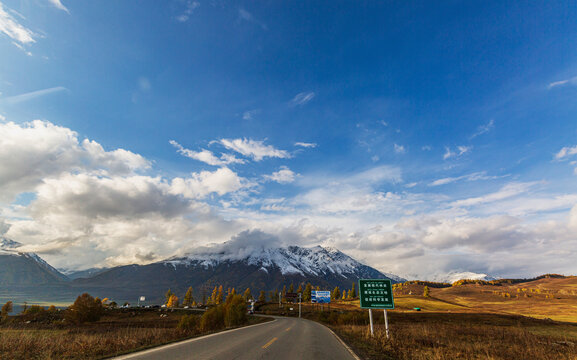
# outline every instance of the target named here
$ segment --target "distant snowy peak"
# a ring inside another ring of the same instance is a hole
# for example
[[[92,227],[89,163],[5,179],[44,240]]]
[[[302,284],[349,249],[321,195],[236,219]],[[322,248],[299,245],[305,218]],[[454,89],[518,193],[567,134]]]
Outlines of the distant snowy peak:
[[[22,244],[7,238],[0,236],[0,254],[7,255],[18,255],[18,251],[16,249],[23,245]]]
[[[355,274],[367,267],[337,249],[318,246],[310,248],[306,248],[295,246],[290,246],[285,248],[261,248],[233,253],[225,251],[190,254],[183,258],[173,258],[165,261],[166,264],[177,265],[187,265],[216,266],[222,262],[233,261],[241,261],[249,265],[259,266],[263,271],[267,271],[274,267],[278,268],[283,275],[299,274],[304,276],[309,275],[320,276],[330,274],[345,276],[345,274]]]
[[[481,273],[467,272],[461,272],[453,271],[446,274],[440,274],[435,276],[432,280],[437,282],[452,283],[461,280],[482,280],[487,281],[496,280],[496,278],[486,274]]]
[[[4,237],[0,235],[0,255],[6,255],[17,256],[25,258],[30,260],[36,263],[41,267],[56,277],[63,280],[67,280],[67,277],[54,268],[43,259],[35,253],[29,252],[23,252],[17,251],[23,244]]]

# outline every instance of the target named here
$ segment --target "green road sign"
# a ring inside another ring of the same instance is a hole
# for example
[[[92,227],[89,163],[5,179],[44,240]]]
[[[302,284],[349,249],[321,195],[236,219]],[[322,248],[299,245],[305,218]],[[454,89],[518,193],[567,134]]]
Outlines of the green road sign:
[[[391,280],[387,279],[359,279],[359,285],[360,307],[364,309],[394,309],[393,293],[392,289]]]

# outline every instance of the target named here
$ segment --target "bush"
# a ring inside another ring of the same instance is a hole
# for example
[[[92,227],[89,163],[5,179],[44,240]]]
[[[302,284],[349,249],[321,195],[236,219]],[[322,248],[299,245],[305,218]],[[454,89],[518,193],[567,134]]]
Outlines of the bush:
[[[4,318],[8,316],[8,312],[9,313],[13,311],[13,302],[11,301],[7,301],[2,307],[0,313],[1,317]]]
[[[241,325],[247,322],[247,306],[245,301],[243,297],[239,295],[233,295],[226,300],[224,313],[225,312],[224,322],[227,327],[236,326]]]
[[[210,309],[206,311],[203,315],[201,319],[200,326],[202,331],[212,331],[220,329],[225,326],[224,319],[224,312],[223,306],[218,306]]]
[[[98,298],[94,298],[87,293],[84,293],[77,298],[73,305],[70,306],[66,312],[65,317],[68,320],[75,323],[94,322],[99,320],[102,315],[103,309],[102,302]]]
[[[199,317],[195,315],[191,314],[187,314],[182,316],[177,326],[177,329],[184,331],[190,331],[194,330],[198,327],[199,323]]]

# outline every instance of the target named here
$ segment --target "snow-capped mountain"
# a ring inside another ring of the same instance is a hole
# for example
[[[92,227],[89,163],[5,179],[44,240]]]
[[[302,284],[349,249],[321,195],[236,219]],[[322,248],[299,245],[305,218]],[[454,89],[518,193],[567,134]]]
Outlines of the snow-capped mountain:
[[[180,265],[190,267],[201,266],[205,268],[214,267],[227,262],[239,261],[249,266],[257,266],[262,272],[279,271],[284,276],[292,275],[309,276],[317,276],[336,275],[344,278],[355,277],[368,277],[378,275],[379,279],[387,276],[374,269],[364,265],[338,250],[333,248],[317,246],[312,248],[306,248],[295,246],[290,246],[286,248],[262,248],[240,257],[238,253],[220,252],[190,254],[184,257],[169,259],[162,263],[174,266]]]
[[[50,265],[35,253],[23,252],[18,251],[22,244],[7,238],[0,236],[0,284],[28,285],[35,284],[60,283],[68,280],[66,276],[61,273]]]
[[[457,271],[453,271],[445,274],[439,274],[433,277],[431,281],[449,283],[453,283],[459,280],[482,280],[487,281],[496,280],[496,278],[486,274],[482,273],[468,272],[469,271],[461,272]]]
[[[240,289],[250,288],[253,292],[262,290],[269,291],[293,284],[296,290],[298,286],[308,282],[325,290],[332,290],[336,285],[345,290],[355,286],[360,278],[388,278],[384,274],[373,268],[363,264],[336,249],[319,247],[307,248],[294,246],[275,248],[244,248],[230,247],[225,245],[220,247],[204,249],[182,257],[177,257],[146,265],[130,265],[112,268],[90,278],[74,280],[75,286],[108,288],[109,292],[115,292],[117,297],[128,293],[138,295],[164,294],[168,288],[178,293],[186,291],[189,286],[193,287],[195,293],[201,298],[210,294],[215,285]]]

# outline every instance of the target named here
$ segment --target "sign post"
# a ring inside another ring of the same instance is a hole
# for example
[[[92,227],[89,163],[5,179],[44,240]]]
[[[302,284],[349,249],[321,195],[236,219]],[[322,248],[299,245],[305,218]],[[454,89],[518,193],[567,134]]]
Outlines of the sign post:
[[[373,324],[372,309],[384,309],[384,313],[386,333],[387,338],[389,338],[389,334],[388,319],[386,311],[388,309],[394,309],[394,304],[391,280],[387,279],[359,279],[359,287],[360,307],[369,310],[371,336],[374,336]]]

